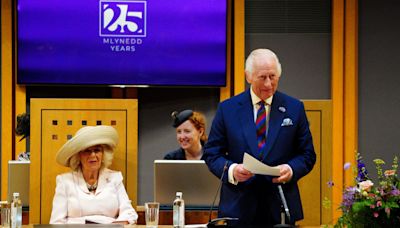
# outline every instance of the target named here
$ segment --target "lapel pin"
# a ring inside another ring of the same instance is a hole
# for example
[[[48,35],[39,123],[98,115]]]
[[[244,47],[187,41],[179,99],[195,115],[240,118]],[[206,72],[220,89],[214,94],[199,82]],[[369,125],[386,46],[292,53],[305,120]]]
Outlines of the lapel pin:
[[[281,106],[278,108],[280,112],[285,113],[286,112],[286,108],[282,106]]]

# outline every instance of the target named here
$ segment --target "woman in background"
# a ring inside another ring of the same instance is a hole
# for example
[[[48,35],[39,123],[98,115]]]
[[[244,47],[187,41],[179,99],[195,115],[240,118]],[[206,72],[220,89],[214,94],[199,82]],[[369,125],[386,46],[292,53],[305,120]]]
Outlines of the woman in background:
[[[176,111],[172,113],[173,125],[176,129],[177,142],[179,143],[180,147],[179,149],[172,151],[165,155],[164,159],[171,160],[200,160],[203,154],[203,146],[207,140],[207,136],[205,132],[206,126],[206,120],[203,114],[199,112],[195,112],[191,110],[185,110],[179,113]]]
[[[118,135],[116,130],[110,126],[88,126],[82,128],[76,132],[75,136],[66,142],[57,153],[56,160],[61,165],[71,168],[72,171],[57,176],[56,181],[56,189],[53,201],[53,206],[51,215],[50,224],[58,224],[73,223],[77,224],[90,223],[113,223],[132,224],[136,222],[138,216],[132,206],[124,187],[123,178],[121,172],[108,169],[112,162],[113,154],[118,142]]]

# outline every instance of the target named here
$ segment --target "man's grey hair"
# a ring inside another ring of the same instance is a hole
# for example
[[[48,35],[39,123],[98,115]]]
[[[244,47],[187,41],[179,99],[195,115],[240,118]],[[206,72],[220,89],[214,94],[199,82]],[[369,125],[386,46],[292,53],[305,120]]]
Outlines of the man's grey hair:
[[[277,56],[274,52],[269,49],[256,49],[252,51],[247,58],[245,64],[245,71],[249,73],[250,74],[252,74],[253,70],[253,64],[255,59],[258,58],[271,58],[271,57],[276,60],[277,66],[278,76],[280,76],[282,72],[282,70],[280,62]]]

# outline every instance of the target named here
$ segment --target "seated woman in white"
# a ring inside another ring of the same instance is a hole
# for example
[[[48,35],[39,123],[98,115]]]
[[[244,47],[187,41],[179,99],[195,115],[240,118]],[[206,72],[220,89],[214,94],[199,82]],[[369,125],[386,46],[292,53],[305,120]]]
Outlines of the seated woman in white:
[[[138,216],[131,204],[123,184],[123,178],[121,172],[115,171],[108,169],[112,162],[114,150],[118,142],[118,135],[115,129],[110,126],[88,126],[82,128],[76,132],[75,136],[66,142],[57,153],[56,161],[63,166],[70,167],[73,171],[56,176],[56,189],[53,201],[53,206],[50,220],[50,224],[82,223],[113,223],[132,224],[136,222]]]

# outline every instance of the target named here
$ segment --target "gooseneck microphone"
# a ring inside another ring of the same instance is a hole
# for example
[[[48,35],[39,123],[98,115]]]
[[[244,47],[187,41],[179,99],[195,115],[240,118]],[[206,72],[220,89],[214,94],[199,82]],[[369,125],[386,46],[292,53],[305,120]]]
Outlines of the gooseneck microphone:
[[[223,181],[224,176],[227,169],[228,161],[226,161],[224,165],[222,174],[220,178],[220,182],[216,193],[210,209],[209,214],[209,218],[208,222],[210,223],[211,221],[212,213],[213,207],[214,209],[215,202],[221,189]]]
[[[288,224],[286,224],[285,219],[285,215],[286,213],[286,216],[289,223],[291,220],[290,212],[287,204],[286,199],[284,195],[283,190],[281,185],[277,185],[281,201],[285,212],[285,214],[282,212],[281,224],[274,225],[274,228],[294,227],[296,227],[295,226]]]
[[[287,205],[287,203],[284,195],[283,190],[281,185],[278,185],[278,188],[282,203],[283,203],[284,209],[286,215],[288,220],[290,221],[291,219],[289,209]]]
[[[221,187],[222,189],[223,180],[225,173],[228,168],[228,161],[226,161],[223,168],[223,171],[220,178],[220,182],[216,193],[210,209],[209,214],[209,220],[207,224],[207,228],[208,227],[226,226],[228,221],[238,220],[238,218],[232,218],[226,217],[222,218],[218,218],[211,220],[213,208],[214,208],[214,205],[219,193],[220,193]]]

